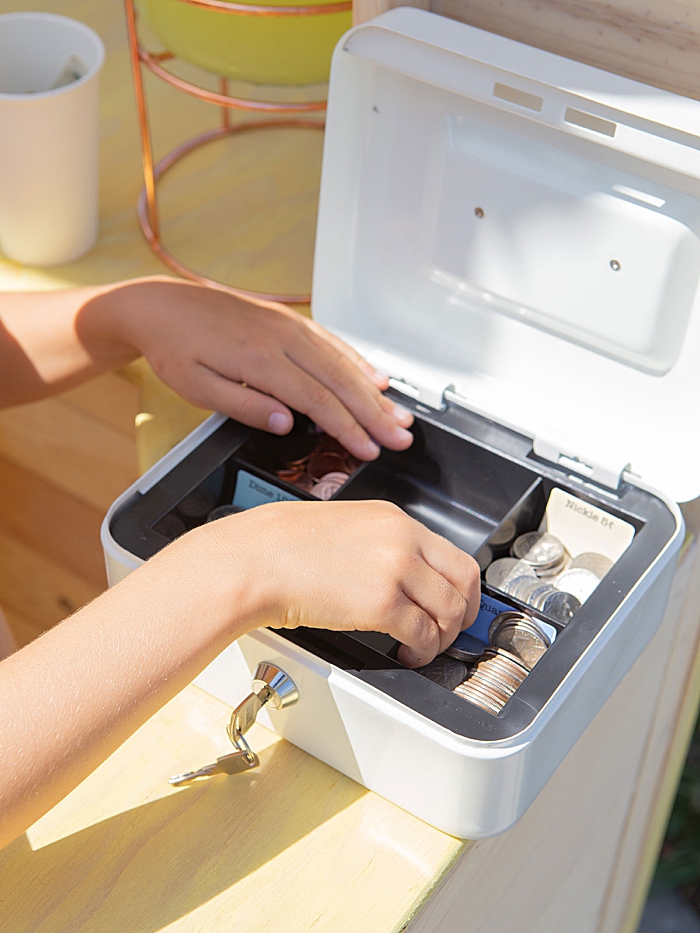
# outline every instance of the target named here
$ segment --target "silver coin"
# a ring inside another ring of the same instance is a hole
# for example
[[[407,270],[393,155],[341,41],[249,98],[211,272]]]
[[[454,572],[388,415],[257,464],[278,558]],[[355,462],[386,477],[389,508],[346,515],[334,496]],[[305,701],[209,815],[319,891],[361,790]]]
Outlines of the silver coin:
[[[467,632],[461,632],[450,646],[446,648],[444,653],[453,658],[469,662],[477,660],[481,657],[485,647],[482,641],[471,635]]]
[[[485,574],[485,582],[497,589],[503,589],[504,585],[510,578],[510,574],[514,567],[521,563],[517,558],[511,557],[505,557],[492,562],[488,567]]]
[[[451,691],[466,679],[468,672],[467,666],[463,660],[459,660],[452,657],[448,657],[443,654],[436,658],[431,662],[415,671],[435,683]]]
[[[533,592],[543,586],[542,582],[536,575],[535,578],[520,578],[520,582],[515,591],[510,594],[524,603],[528,603]]]
[[[564,571],[569,566],[570,556],[565,552],[562,560],[553,565],[549,566],[535,568],[537,576],[542,579],[549,579],[558,575]]]
[[[593,573],[601,580],[613,566],[613,561],[604,555],[594,552],[585,552],[580,554],[570,562],[569,568],[574,569],[582,568],[588,570]]]
[[[551,584],[540,589],[537,596],[533,595],[531,596],[529,605],[538,610],[542,610],[544,604],[549,597],[558,593],[559,592],[556,587]]]
[[[537,608],[539,600],[542,596],[548,596],[553,592],[557,592],[556,588],[549,583],[543,583],[539,580],[539,585],[529,593],[527,600],[528,605],[532,606],[533,608]]]
[[[511,543],[515,536],[516,530],[515,521],[512,519],[507,519],[494,531],[489,540],[490,545],[500,547]]]
[[[542,606],[542,612],[555,621],[563,625],[567,624],[581,605],[580,601],[573,595],[567,592],[558,591],[548,596],[545,600]]]
[[[576,568],[570,568],[563,572],[556,580],[556,588],[563,592],[569,593],[577,598],[582,605],[599,584],[600,580],[593,572],[581,567]]]
[[[536,569],[547,569],[560,563],[565,558],[565,550],[563,544],[554,536],[545,532],[530,532],[518,537],[515,541],[511,549],[512,556],[525,561]]]
[[[492,622],[489,628],[489,641],[492,646],[503,649],[522,661],[531,670],[550,645],[550,640],[531,618],[521,613],[509,612],[497,616]]]
[[[515,577],[507,581],[503,587],[503,592],[512,595],[518,595],[518,598],[523,598],[517,594],[522,591],[525,586],[534,582],[540,586],[540,582],[535,573],[531,575],[524,575]]]

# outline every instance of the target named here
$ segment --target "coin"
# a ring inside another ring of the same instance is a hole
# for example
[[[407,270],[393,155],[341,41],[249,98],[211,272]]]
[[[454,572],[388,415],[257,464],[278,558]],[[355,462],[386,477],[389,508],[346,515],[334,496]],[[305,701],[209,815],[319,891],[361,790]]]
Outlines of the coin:
[[[593,573],[601,580],[613,566],[613,561],[604,555],[594,552],[583,552],[573,559],[569,565],[569,569],[575,569],[580,568],[588,570]]]
[[[488,584],[499,590],[503,590],[508,582],[517,577],[525,576],[536,577],[535,571],[530,565],[514,557],[504,557],[492,562],[487,569],[485,575],[485,579]]]
[[[449,690],[453,690],[458,685],[464,681],[467,675],[468,669],[464,661],[443,655],[438,656],[430,663],[415,671],[435,683]]]
[[[511,595],[523,602],[528,603],[531,595],[534,591],[540,589],[543,585],[540,579],[536,575],[534,579],[524,577],[514,582],[513,588],[510,592]]]
[[[466,632],[461,632],[450,646],[446,648],[444,653],[452,657],[467,661],[473,661],[478,659],[482,654],[485,646],[480,640]]]
[[[311,494],[324,501],[330,500],[335,493],[339,490],[342,484],[335,482],[317,482],[310,489]]]
[[[454,689],[453,693],[491,713],[497,715],[505,704],[501,700],[500,698],[476,684],[467,681]]]
[[[347,481],[349,477],[349,473],[338,471],[336,471],[323,475],[319,481],[320,482],[336,482],[342,485]]]
[[[515,536],[516,530],[515,520],[511,519],[506,519],[499,525],[489,538],[489,543],[491,546],[498,547],[510,544]]]
[[[505,612],[494,618],[489,628],[489,641],[492,646],[503,649],[518,658],[528,669],[532,669],[550,645],[550,640],[531,618],[522,613],[514,612]]]
[[[530,597],[529,603],[534,609],[542,610],[545,601],[553,595],[555,595],[559,592],[555,586],[549,584],[537,590],[537,595],[533,592]]]
[[[551,594],[546,598],[541,608],[543,613],[555,621],[563,625],[567,624],[581,605],[580,601],[573,595],[567,592],[558,591]]]
[[[581,604],[585,602],[598,585],[600,581],[598,577],[593,572],[582,567],[566,569],[556,580],[556,586],[559,590],[570,594],[576,597]]]
[[[562,542],[551,534],[540,532],[530,532],[518,537],[513,544],[511,550],[512,556],[523,560],[532,566],[537,572],[545,571],[565,560],[565,550]]]
[[[339,453],[322,451],[313,454],[308,463],[307,470],[311,478],[318,483],[324,475],[333,472],[341,472],[344,464],[344,457]]]
[[[539,608],[539,603],[541,598],[546,597],[557,591],[555,587],[548,583],[540,583],[540,586],[530,592],[528,596],[527,603],[534,608]]]

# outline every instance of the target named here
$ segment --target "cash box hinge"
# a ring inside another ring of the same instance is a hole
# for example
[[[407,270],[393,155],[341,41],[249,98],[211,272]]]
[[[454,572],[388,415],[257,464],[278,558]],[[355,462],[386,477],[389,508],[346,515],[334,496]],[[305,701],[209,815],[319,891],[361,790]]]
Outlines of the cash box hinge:
[[[552,463],[565,472],[577,474],[592,483],[614,490],[619,488],[622,478],[622,474],[630,468],[628,463],[613,464],[601,462],[590,456],[581,458],[571,451],[563,451],[559,445],[536,437],[533,442],[533,452],[537,457]]]
[[[453,389],[453,385],[446,382],[439,375],[426,368],[409,363],[394,355],[381,350],[375,350],[366,356],[372,366],[389,377],[389,383],[392,388],[419,403],[436,410],[440,411],[445,408],[445,392]]]

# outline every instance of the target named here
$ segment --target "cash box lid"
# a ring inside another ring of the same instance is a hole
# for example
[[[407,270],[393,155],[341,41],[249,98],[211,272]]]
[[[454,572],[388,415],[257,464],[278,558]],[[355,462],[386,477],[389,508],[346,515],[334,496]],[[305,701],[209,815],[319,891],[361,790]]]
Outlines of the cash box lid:
[[[682,502],[700,494],[700,102],[684,98],[417,9],[399,8],[349,32],[336,49],[332,64],[313,286],[314,317],[360,349],[380,368],[410,384],[413,376],[439,396],[449,386],[470,407],[533,436],[537,450],[575,462],[605,464],[618,473],[627,465],[647,482]]]

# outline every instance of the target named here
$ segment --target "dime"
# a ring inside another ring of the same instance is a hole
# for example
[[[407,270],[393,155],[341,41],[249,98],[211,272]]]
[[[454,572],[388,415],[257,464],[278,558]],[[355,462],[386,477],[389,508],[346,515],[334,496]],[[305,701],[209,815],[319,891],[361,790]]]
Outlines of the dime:
[[[580,601],[573,595],[567,592],[558,591],[548,596],[545,600],[541,608],[544,614],[563,625],[567,624],[581,605]]]
[[[222,505],[213,509],[209,514],[207,518],[207,522],[211,522],[224,517],[244,511],[241,507],[233,505]]]
[[[570,594],[576,597],[581,604],[585,602],[598,585],[600,581],[598,577],[593,572],[582,567],[570,568],[563,572],[556,580],[556,586],[559,590]]]
[[[474,661],[481,657],[485,646],[480,640],[466,632],[461,632],[450,646],[446,648],[444,653],[452,657],[467,661]]]
[[[517,577],[527,576],[532,577],[536,576],[535,572],[530,565],[514,557],[505,557],[492,562],[487,569],[485,575],[485,579],[488,584],[499,590],[504,590],[507,583]]]
[[[415,671],[435,683],[449,690],[453,689],[464,681],[467,676],[468,669],[464,661],[443,655],[438,656],[430,663]]]
[[[507,612],[501,614],[494,619],[489,628],[489,641],[492,646],[503,649],[521,661],[527,668],[531,670],[550,645],[550,640],[531,618],[522,613],[514,612]]]
[[[472,683],[468,680],[465,684],[461,684],[452,691],[459,696],[489,712],[497,715],[505,704],[502,700],[490,691],[476,684]]]
[[[565,558],[565,550],[562,542],[551,534],[539,532],[530,532],[518,537],[513,544],[511,550],[512,556],[520,559],[531,565],[538,573],[546,571],[563,562]]]
[[[613,561],[608,558],[604,555],[594,552],[583,552],[573,559],[569,565],[569,569],[575,569],[580,568],[588,570],[593,573],[601,580],[613,566]]]

